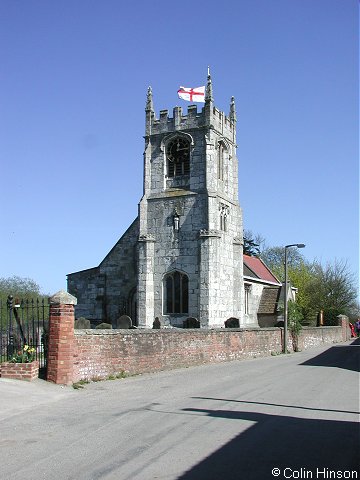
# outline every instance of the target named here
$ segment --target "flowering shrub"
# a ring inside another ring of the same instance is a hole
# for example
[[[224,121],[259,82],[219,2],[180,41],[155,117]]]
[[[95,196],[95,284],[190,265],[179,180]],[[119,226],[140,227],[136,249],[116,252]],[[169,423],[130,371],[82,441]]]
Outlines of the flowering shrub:
[[[34,361],[36,356],[35,353],[36,353],[35,348],[25,345],[22,350],[18,350],[13,356],[10,361],[12,363],[30,363]]]

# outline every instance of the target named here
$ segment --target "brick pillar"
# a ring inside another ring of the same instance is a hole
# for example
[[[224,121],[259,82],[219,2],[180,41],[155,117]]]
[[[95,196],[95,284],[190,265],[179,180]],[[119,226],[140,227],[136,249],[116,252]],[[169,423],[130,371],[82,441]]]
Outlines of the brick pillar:
[[[48,342],[47,373],[47,380],[53,383],[67,385],[72,384],[73,380],[73,355],[74,333],[74,307],[77,303],[77,299],[65,291],[61,291],[50,297],[49,337]]]
[[[337,316],[338,321],[338,325],[342,327],[342,333],[343,341],[345,341],[350,340],[351,336],[351,331],[349,327],[349,318],[345,315],[344,315],[341,314]]]

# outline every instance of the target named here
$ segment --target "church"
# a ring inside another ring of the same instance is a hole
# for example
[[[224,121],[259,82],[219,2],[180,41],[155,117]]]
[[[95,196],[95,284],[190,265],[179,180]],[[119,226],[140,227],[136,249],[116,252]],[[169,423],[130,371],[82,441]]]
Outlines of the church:
[[[201,328],[223,328],[229,319],[235,320],[241,328],[275,325],[281,284],[260,259],[243,255],[243,230],[242,213],[238,198],[238,161],[236,151],[236,113],[234,96],[230,100],[229,115],[215,108],[211,77],[209,72],[205,91],[205,102],[199,113],[196,105],[189,105],[185,115],[179,106],[174,107],[172,117],[167,110],[161,110],[158,119],[154,109],[152,89],[148,88],[145,111],[145,134],[143,195],[139,203],[138,216],[103,260],[99,266],[68,275],[68,292],[77,297],[76,318],[85,317],[95,324],[104,322],[113,324],[120,315],[127,314],[137,328],[152,328],[155,321],[163,327],[184,327],[192,320]]]

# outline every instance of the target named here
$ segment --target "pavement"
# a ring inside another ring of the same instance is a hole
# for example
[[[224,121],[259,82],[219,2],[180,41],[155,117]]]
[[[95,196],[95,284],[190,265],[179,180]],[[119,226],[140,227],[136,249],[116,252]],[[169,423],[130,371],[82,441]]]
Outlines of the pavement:
[[[31,382],[25,381],[0,378],[0,397],[1,401],[0,408],[0,421],[7,419],[12,416],[27,412],[35,407],[42,405],[47,405],[75,395],[76,393],[72,386],[68,386],[56,385],[39,378]]]

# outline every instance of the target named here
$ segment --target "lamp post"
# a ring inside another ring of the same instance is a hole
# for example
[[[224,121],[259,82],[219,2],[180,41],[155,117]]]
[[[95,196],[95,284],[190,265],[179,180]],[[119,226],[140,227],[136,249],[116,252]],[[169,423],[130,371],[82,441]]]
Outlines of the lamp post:
[[[284,304],[284,336],[283,353],[287,353],[287,347],[288,327],[287,323],[288,313],[288,283],[287,260],[287,250],[292,247],[303,248],[305,247],[305,244],[289,244],[291,245],[286,245],[284,250],[285,252],[285,259],[284,263],[285,273],[285,281]]]

